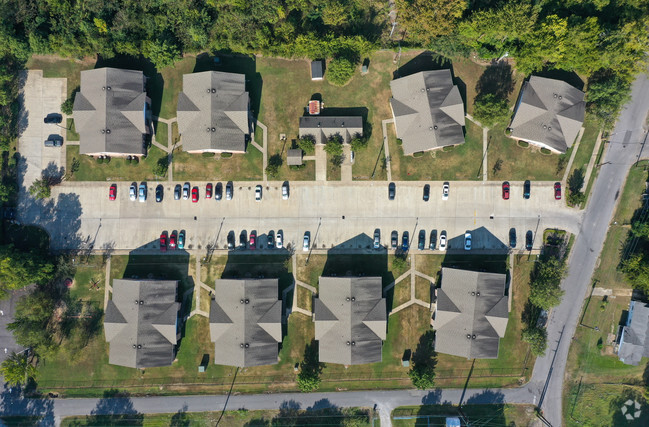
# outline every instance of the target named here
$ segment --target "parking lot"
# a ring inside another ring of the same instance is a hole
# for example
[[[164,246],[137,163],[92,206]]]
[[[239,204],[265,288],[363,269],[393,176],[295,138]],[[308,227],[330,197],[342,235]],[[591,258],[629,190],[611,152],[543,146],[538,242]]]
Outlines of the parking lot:
[[[160,233],[186,230],[186,249],[226,248],[228,232],[233,231],[237,239],[243,230],[257,233],[259,247],[266,247],[266,234],[271,230],[283,230],[284,246],[290,245],[301,250],[304,231],[310,231],[312,248],[320,250],[371,250],[374,230],[380,229],[381,245],[389,245],[390,232],[398,230],[400,243],[403,231],[410,232],[411,250],[417,250],[417,237],[420,229],[425,229],[428,237],[431,230],[446,231],[449,240],[448,251],[463,251],[463,236],[468,229],[473,234],[473,251],[508,251],[510,229],[515,228],[517,235],[517,250],[525,247],[525,234],[529,229],[535,234],[546,228],[557,227],[574,233],[578,231],[581,215],[579,211],[566,207],[564,200],[555,200],[552,182],[532,183],[530,199],[523,199],[521,182],[511,182],[511,199],[503,201],[500,182],[451,182],[449,200],[441,200],[442,182],[432,182],[430,201],[422,201],[423,183],[411,182],[397,182],[395,200],[388,200],[388,183],[325,184],[312,182],[290,182],[290,199],[282,200],[280,182],[270,182],[264,186],[262,201],[255,201],[255,182],[234,182],[233,200],[205,199],[205,182],[190,183],[199,188],[199,202],[173,199],[174,183],[162,182],[165,198],[158,204],[155,200],[156,182],[147,182],[148,197],[145,203],[129,200],[129,183],[119,182],[116,200],[110,201],[108,195],[110,183],[65,183],[53,189],[52,202],[44,204],[40,214],[25,221],[42,225],[49,231],[54,249],[83,248],[125,250],[158,250]],[[535,238],[534,247],[539,249],[542,240]]]

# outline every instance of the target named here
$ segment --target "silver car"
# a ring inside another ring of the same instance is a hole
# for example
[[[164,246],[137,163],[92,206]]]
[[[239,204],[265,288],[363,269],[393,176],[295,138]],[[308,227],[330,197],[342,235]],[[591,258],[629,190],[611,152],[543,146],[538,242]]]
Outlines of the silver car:
[[[276,235],[276,248],[278,249],[282,249],[283,247],[283,235],[281,230],[279,230]]]
[[[303,242],[303,251],[307,251],[309,250],[310,242],[310,232],[306,231],[308,232],[305,232]]]
[[[144,182],[140,184],[139,189],[139,202],[143,203],[144,202],[146,201],[147,195],[147,188],[145,183]]]
[[[187,181],[183,186],[182,192],[182,196],[183,200],[187,200],[189,199],[190,185]]]
[[[137,197],[137,185],[134,181],[130,186],[129,191],[129,197],[131,201],[135,201]]]

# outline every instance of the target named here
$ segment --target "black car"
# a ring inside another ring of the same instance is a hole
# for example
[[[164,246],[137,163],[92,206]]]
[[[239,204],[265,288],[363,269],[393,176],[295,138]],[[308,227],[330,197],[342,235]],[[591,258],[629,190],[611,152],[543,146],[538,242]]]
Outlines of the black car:
[[[235,235],[234,231],[230,231],[228,234],[227,239],[227,246],[229,250],[233,250],[235,245]]]
[[[226,200],[231,200],[233,196],[233,184],[231,181],[226,184]]]
[[[267,239],[267,245],[268,249],[274,249],[275,247],[274,231],[272,230],[268,232]]]
[[[156,197],[156,202],[161,202],[163,199],[163,187],[161,184],[156,187],[155,199]]]
[[[398,233],[396,230],[391,233],[391,245],[392,249],[396,249],[398,245]]]
[[[396,187],[394,183],[392,181],[389,185],[389,189],[388,194],[389,200],[394,200],[395,198]]]
[[[531,251],[533,246],[533,232],[530,230],[528,230],[526,234],[526,250],[527,250]]]
[[[516,247],[517,239],[516,232],[515,228],[511,228],[509,232],[509,243],[511,248],[515,248]]]
[[[407,251],[409,248],[409,235],[408,231],[404,231],[402,237],[402,249],[403,251]]]
[[[529,199],[530,197],[531,184],[530,180],[526,180],[524,183],[524,190],[523,195],[524,199]]]
[[[217,202],[218,201],[222,199],[223,188],[222,183],[217,183],[215,187],[215,193],[214,198]]]
[[[430,185],[426,184],[424,187],[423,192],[423,199],[425,202],[429,201],[430,193]]]
[[[181,196],[181,186],[182,185],[178,184],[175,186],[174,193],[174,200],[179,200]]]
[[[44,123],[47,124],[58,124],[62,122],[62,115],[57,113],[49,113],[44,119]]]
[[[426,234],[425,230],[420,230],[419,234],[418,243],[418,250],[422,250],[425,248]]]
[[[434,250],[436,247],[437,234],[437,230],[432,230],[430,234],[430,238],[429,247],[430,250]]]
[[[47,147],[62,147],[63,143],[63,139],[60,135],[52,134],[53,135],[49,135],[48,139],[44,141],[44,146]]]
[[[240,233],[239,246],[240,248],[245,249],[247,246],[247,234],[245,230]]]

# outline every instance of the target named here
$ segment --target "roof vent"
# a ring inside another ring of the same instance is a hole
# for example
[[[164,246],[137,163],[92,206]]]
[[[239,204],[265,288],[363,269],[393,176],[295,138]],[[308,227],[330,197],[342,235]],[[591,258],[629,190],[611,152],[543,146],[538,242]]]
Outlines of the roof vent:
[[[213,126],[211,129],[211,132],[215,132],[216,130],[215,126],[214,128]]]
[[[433,129],[433,127],[429,127],[429,130],[432,131]]]
[[[135,303],[137,306],[139,303],[139,302],[136,298]]]
[[[543,125],[543,129],[546,129],[547,127],[544,123]]]
[[[425,89],[423,88],[422,87],[421,92],[425,92]]]
[[[207,132],[210,132],[211,130],[211,128],[209,127],[207,127]]]
[[[106,89],[107,91],[111,91],[111,86],[107,86]]]
[[[106,130],[105,132],[105,129],[101,129],[100,133],[101,132],[103,134],[105,134]]]
[[[105,91],[106,89],[106,87],[104,86],[102,86],[102,90]]]
[[[430,88],[426,88],[426,91],[430,91]]]
[[[548,126],[548,127],[549,132],[552,128],[551,126]]]
[[[110,134],[111,133],[110,129],[106,129],[106,134]]]
[[[476,295],[476,292],[471,292],[471,295],[474,296]]]
[[[553,95],[555,99],[556,97],[557,99],[558,95],[556,93]]]
[[[244,304],[244,299],[241,299],[240,302],[240,304]]]
[[[249,299],[245,299],[245,304],[249,304],[250,300]]]
[[[244,348],[244,344],[242,343],[240,343],[240,348]]]
[[[351,344],[353,346],[355,346],[355,341],[352,341]]]
[[[435,125],[432,127],[436,130],[439,128],[437,127],[439,126]]]
[[[144,303],[143,299],[142,301],[141,299],[139,302],[139,305],[143,305]]]
[[[214,93],[212,94],[216,93],[216,89],[214,88],[212,88],[211,91],[211,93]]]
[[[355,302],[355,297],[351,297],[351,301],[354,302]]]
[[[560,94],[558,97],[559,100],[562,100],[562,96]]]
[[[466,335],[467,339],[471,339],[471,335],[469,334]]]
[[[320,128],[320,123],[318,123],[317,127]]]
[[[476,334],[472,335],[472,339],[476,340],[474,339],[476,339],[476,335],[474,335]]]
[[[350,341],[348,341],[345,343],[349,346],[351,344]]]
[[[133,347],[135,349],[137,347],[136,344],[133,344],[132,348]]]
[[[142,347],[142,345],[138,344],[137,347],[137,349],[141,349]]]
[[[350,301],[350,297],[346,297],[346,301]]]
[[[249,348],[249,344],[247,343],[245,343],[245,348]]]
[[[480,296],[480,292],[476,292],[476,296],[480,297],[478,296]]]
[[[211,89],[209,88],[207,88],[206,92],[209,93],[211,92]]]

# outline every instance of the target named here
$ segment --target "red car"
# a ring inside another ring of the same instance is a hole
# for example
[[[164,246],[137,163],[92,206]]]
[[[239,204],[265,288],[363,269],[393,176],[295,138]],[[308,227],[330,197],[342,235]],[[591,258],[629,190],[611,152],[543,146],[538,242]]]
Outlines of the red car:
[[[213,186],[212,183],[208,183],[206,187],[206,199],[211,199],[212,197]]]
[[[109,199],[112,201],[116,199],[117,189],[116,184],[112,184],[109,189]]]
[[[251,232],[250,236],[249,245],[249,249],[252,250],[256,249],[256,234],[255,232]]]
[[[171,234],[169,241],[169,249],[171,250],[175,250],[176,248],[176,236],[175,232]]]
[[[197,203],[198,201],[199,195],[198,191],[198,187],[193,187],[192,192],[192,201],[193,203]]]
[[[161,252],[166,252],[167,248],[167,237],[166,233],[163,232],[160,236],[160,248]]]
[[[561,198],[561,184],[560,182],[556,182],[554,185],[554,196],[556,200],[560,200]]]
[[[504,200],[508,200],[510,196],[510,186],[509,182],[503,182],[502,187],[502,197]]]

